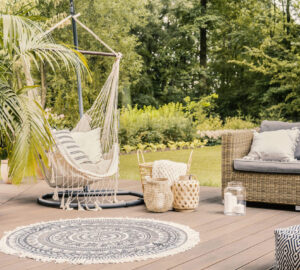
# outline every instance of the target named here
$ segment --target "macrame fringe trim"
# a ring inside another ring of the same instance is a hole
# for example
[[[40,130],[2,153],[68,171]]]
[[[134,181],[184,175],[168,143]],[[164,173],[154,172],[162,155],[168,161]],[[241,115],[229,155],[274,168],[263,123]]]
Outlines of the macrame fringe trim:
[[[180,224],[176,223],[152,219],[151,219],[121,217],[119,218],[88,218],[80,219],[82,218],[72,219],[63,219],[52,221],[42,222],[29,225],[23,226],[18,227],[14,230],[6,232],[0,241],[0,251],[6,254],[10,255],[14,255],[23,258],[28,258],[33,259],[37,261],[44,262],[64,263],[77,264],[81,264],[85,265],[92,264],[96,264],[113,263],[111,264],[130,262],[140,261],[150,259],[155,259],[177,254],[188,250],[196,246],[200,241],[200,234],[196,231],[185,225]],[[173,226],[184,231],[188,235],[187,240],[184,244],[179,247],[157,254],[151,254],[143,256],[134,256],[125,258],[117,259],[98,260],[78,259],[71,260],[46,257],[41,256],[30,253],[25,251],[19,250],[15,250],[6,244],[7,239],[11,233],[23,229],[29,228],[37,225],[41,225],[53,222],[79,220],[83,220],[90,219],[99,220],[116,219],[120,220],[145,221],[157,223],[161,223]]]
[[[58,190],[57,186],[54,190],[53,196],[52,199],[56,201],[60,200],[59,199]]]

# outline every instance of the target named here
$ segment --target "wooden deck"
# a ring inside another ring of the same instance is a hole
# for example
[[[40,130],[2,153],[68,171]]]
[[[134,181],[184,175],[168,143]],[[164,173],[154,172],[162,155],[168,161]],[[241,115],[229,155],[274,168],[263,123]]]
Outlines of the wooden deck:
[[[83,269],[112,269],[116,270],[131,269],[155,270],[168,269],[186,269],[190,270],[197,269],[219,269],[223,270],[240,269],[269,269],[274,261],[274,229],[300,223],[300,217],[299,213],[292,211],[256,208],[252,207],[247,207],[247,215],[243,217],[227,217],[223,215],[223,207],[221,200],[219,188],[201,187],[200,204],[197,212],[187,213],[182,213],[171,211],[159,214],[147,212],[144,205],[129,208],[115,209],[109,209],[98,212],[65,211],[41,206],[36,203],[36,198],[40,195],[50,191],[45,182],[41,181],[36,184],[17,187],[10,185],[0,184],[0,237],[4,231],[11,230],[20,225],[26,225],[42,221],[54,220],[62,218],[91,217],[136,217],[151,218],[176,222],[187,225],[200,232],[201,243],[189,251],[160,259],[154,259],[132,263],[116,264],[80,265],[45,263],[37,262],[30,259],[21,259],[17,257],[0,253],[0,270],[53,269],[57,270],[68,269],[72,270]],[[136,181],[125,181],[120,181],[120,189],[135,190],[140,191],[140,183]]]

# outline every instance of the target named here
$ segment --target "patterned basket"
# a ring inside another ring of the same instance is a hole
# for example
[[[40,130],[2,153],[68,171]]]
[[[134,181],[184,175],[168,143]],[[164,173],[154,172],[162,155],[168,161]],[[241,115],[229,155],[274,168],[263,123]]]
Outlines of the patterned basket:
[[[147,183],[144,187],[144,199],[146,206],[149,211],[156,212],[165,212],[171,209],[172,208],[173,200],[173,194],[169,185],[168,180],[167,178],[153,178],[147,180]]]
[[[144,186],[146,183],[146,178],[148,177],[152,178],[152,174],[153,162],[145,162],[145,159],[142,151],[141,150],[137,150],[137,158],[140,172],[142,188],[143,192],[144,190]],[[189,159],[187,165],[187,174],[189,174],[189,173],[192,160],[193,149],[190,154]]]
[[[195,176],[191,175],[185,175],[187,176],[182,176],[179,180],[172,185],[172,190],[174,197],[174,199],[173,206],[176,211],[182,211],[190,212],[195,211],[199,204],[199,195],[200,187],[199,182]]]

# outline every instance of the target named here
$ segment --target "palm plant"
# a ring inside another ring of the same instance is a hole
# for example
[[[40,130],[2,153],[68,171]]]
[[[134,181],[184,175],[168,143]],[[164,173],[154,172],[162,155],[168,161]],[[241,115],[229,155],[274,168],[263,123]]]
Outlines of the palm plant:
[[[54,71],[62,66],[67,68],[67,70],[76,70],[82,73],[88,71],[85,59],[81,54],[65,45],[56,44],[53,40],[50,35],[46,34],[38,24],[30,20],[20,16],[0,14],[0,55],[2,65],[0,79],[0,133],[3,140],[7,141],[10,149],[9,154],[9,159],[10,173],[13,183],[20,183],[24,176],[33,176],[40,162],[47,164],[47,160],[46,151],[49,151],[53,142],[49,125],[46,120],[44,112],[40,104],[40,98],[38,87],[34,83],[32,72],[33,67],[38,70],[41,62],[47,62]]]

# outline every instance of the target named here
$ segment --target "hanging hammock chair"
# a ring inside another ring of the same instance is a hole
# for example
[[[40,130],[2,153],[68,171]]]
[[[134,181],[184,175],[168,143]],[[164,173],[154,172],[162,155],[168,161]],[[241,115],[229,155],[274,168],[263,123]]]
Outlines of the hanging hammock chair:
[[[78,15],[68,17],[51,29],[51,31],[67,19],[71,17],[89,32],[111,51],[116,58],[113,65],[112,70],[94,103],[90,109],[86,112],[72,131],[65,130],[57,131],[53,131],[53,136],[55,140],[55,145],[50,153],[48,153],[48,166],[43,166],[44,177],[50,187],[54,188],[54,192],[42,196],[37,200],[40,204],[48,206],[59,207],[66,210],[71,210],[74,208],[92,210],[98,210],[105,208],[130,206],[143,203],[142,199],[126,202],[122,201],[118,203],[117,195],[130,195],[142,198],[142,194],[136,192],[118,191],[118,176],[119,154],[118,132],[119,118],[117,105],[118,101],[119,66],[122,55],[115,52],[90,30],[77,19]]]

